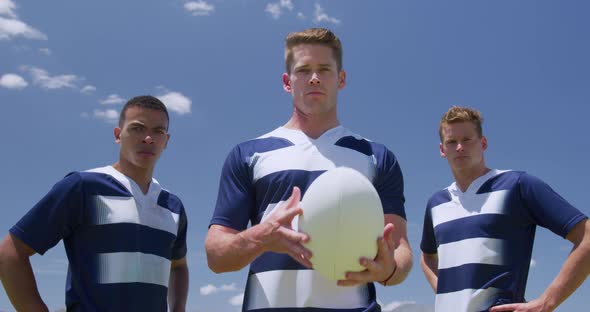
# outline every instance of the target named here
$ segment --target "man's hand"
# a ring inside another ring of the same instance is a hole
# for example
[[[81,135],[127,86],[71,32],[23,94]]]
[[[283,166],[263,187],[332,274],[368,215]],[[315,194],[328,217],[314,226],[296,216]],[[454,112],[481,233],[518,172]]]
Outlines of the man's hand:
[[[296,215],[300,215],[304,212],[300,206],[301,191],[298,187],[294,187],[291,197],[280,206],[275,209],[266,220],[258,226],[264,227],[264,231],[259,238],[264,251],[270,251],[278,253],[284,253],[289,255],[298,262],[308,268],[312,268],[312,264],[309,260],[312,255],[311,251],[302,245],[310,240],[307,234],[294,231],[291,224]]]
[[[518,303],[501,305],[490,308],[489,312],[502,312],[506,311],[515,312],[550,312],[554,310],[552,309],[546,308],[542,300],[536,299],[526,303]]]
[[[346,272],[346,280],[338,280],[338,286],[353,286],[378,281],[376,282],[387,280],[389,278],[396,268],[395,259],[394,260],[396,246],[395,246],[393,238],[394,228],[393,224],[389,223],[384,227],[383,236],[377,239],[378,249],[376,257],[374,259],[370,259],[362,257],[359,261],[362,266],[366,268],[365,270],[358,272]]]

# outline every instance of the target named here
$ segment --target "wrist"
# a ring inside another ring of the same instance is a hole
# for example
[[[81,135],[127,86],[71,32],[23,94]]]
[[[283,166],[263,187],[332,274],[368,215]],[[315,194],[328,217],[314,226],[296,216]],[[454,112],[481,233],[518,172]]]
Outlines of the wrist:
[[[395,274],[397,270],[397,266],[398,267],[396,262],[394,258],[393,264],[394,262],[394,267],[392,272],[391,273],[387,278],[382,281],[379,281],[380,284],[384,286],[387,286],[387,284],[392,278]]]

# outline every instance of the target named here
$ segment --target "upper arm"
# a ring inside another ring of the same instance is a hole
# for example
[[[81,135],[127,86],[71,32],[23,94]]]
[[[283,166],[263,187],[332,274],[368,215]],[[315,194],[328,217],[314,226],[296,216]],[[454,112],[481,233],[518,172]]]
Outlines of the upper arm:
[[[29,257],[36,253],[33,249],[17,237],[9,233],[3,240],[0,246],[0,254],[9,257],[15,257],[22,258]]]
[[[584,240],[590,241],[590,219],[586,219],[580,222],[579,222],[570,230],[566,236],[566,238],[570,241],[575,245],[579,244]]]
[[[207,253],[216,250],[221,247],[218,245],[221,244],[228,239],[227,238],[237,234],[240,232],[232,228],[220,225],[214,224],[210,226],[206,237],[205,244]]]
[[[183,257],[179,259],[175,259],[171,260],[171,270],[173,270],[181,268],[188,268],[186,257]]]

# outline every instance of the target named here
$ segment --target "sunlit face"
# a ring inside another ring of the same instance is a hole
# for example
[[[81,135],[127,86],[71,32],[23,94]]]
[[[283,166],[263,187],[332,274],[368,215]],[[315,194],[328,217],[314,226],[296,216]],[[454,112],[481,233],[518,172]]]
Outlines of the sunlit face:
[[[487,140],[485,136],[479,137],[476,127],[472,122],[458,122],[444,125],[442,128],[442,135],[443,141],[440,145],[440,150],[441,156],[447,159],[453,172],[459,172],[467,170],[478,170],[485,167],[483,153],[487,148]]]
[[[120,155],[121,161],[125,161],[138,168],[147,169],[153,169],[156,162],[165,148],[169,139],[169,134],[167,133],[168,121],[166,114],[164,112],[152,109],[133,106],[127,109],[125,113],[125,121],[121,128],[115,128],[115,136],[116,142],[120,144]]]
[[[336,114],[337,92],[345,86],[345,71],[338,71],[337,64],[331,48],[323,45],[315,44],[301,44],[292,48],[293,56],[293,62],[291,68],[291,72],[283,74],[283,84],[286,91],[292,94],[295,109],[306,115],[331,114]]]

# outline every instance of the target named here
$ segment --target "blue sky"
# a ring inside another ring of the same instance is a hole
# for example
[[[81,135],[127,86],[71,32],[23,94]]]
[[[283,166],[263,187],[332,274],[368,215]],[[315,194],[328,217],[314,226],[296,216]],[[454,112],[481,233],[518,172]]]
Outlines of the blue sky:
[[[582,1],[433,1],[228,1],[154,1],[38,1],[0,0],[0,121],[4,128],[0,162],[3,175],[0,229],[5,232],[65,173],[115,163],[119,153],[112,134],[114,119],[123,102],[135,95],[152,94],[162,98],[171,111],[171,140],[154,173],[162,184],[182,197],[189,216],[190,311],[238,311],[247,271],[215,275],[206,266],[203,243],[216,198],[220,170],[227,153],[235,144],[267,132],[287,122],[291,111],[291,97],[282,90],[283,42],[286,33],[314,26],[330,27],[342,39],[348,83],[339,95],[339,117],[343,125],[364,136],[387,145],[398,156],[405,178],[409,236],[416,257],[413,271],[402,286],[377,289],[386,311],[430,311],[434,297],[419,268],[419,247],[425,203],[431,194],[451,183],[452,177],[445,160],[439,157],[437,129],[439,119],[450,105],[474,106],[485,114],[484,133],[488,138],[487,164],[492,168],[525,170],[543,179],[579,209],[590,215],[584,195],[588,193],[590,140],[587,119],[590,112],[589,3]],[[526,298],[537,297],[556,275],[570,248],[570,243],[544,229],[538,229]],[[64,307],[66,258],[61,243],[45,255],[32,257],[40,292],[52,311]],[[590,286],[587,281],[558,311],[585,311]],[[0,310],[13,311],[4,292],[0,290]]]

